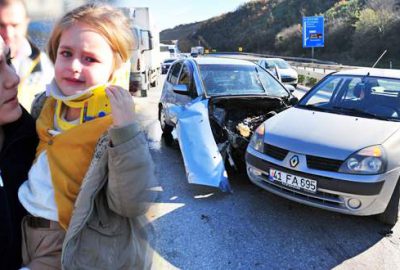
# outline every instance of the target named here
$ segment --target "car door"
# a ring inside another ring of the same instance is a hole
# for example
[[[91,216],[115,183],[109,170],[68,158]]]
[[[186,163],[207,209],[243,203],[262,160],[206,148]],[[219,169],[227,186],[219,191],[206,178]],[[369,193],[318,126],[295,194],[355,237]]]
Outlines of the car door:
[[[176,100],[176,95],[173,91],[173,86],[177,84],[182,67],[183,63],[183,61],[178,61],[171,66],[166,78],[160,100],[163,108],[163,111],[166,123],[170,125],[174,122],[171,121],[172,117],[170,113],[170,108],[174,106],[175,106]]]
[[[171,83],[171,101],[169,104],[168,113],[171,121],[175,126],[179,118],[179,112],[183,110],[185,106],[191,102],[196,96],[196,88],[193,79],[193,70],[191,66],[188,62],[183,62],[178,78],[175,83]],[[176,85],[186,85],[188,90],[187,94],[179,94],[174,92],[172,88]]]
[[[210,125],[208,107],[208,99],[202,97],[202,87],[197,67],[192,61],[186,61],[183,66],[177,84],[187,86],[188,92],[184,94],[176,94],[176,100],[175,105],[170,108],[171,121],[175,121],[176,133],[185,166],[188,183],[217,187],[224,191],[229,191],[230,187],[224,165],[224,161],[215,142]]]

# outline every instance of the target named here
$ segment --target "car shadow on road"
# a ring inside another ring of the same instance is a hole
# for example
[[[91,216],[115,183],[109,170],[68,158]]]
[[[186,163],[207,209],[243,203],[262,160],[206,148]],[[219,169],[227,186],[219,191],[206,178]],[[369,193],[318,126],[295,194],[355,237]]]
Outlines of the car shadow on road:
[[[191,185],[187,183],[184,167],[179,149],[166,147],[162,144],[160,148],[152,151],[160,187],[160,193],[152,215],[152,224],[155,230],[155,237],[151,244],[157,255],[153,269],[325,269],[339,268],[346,269],[379,269],[385,264],[398,269],[400,265],[398,256],[400,243],[398,225],[392,229],[381,224],[372,217],[360,217],[343,215],[306,206],[278,197],[255,186],[241,176],[234,177],[231,182],[234,193],[223,193],[215,189]]]

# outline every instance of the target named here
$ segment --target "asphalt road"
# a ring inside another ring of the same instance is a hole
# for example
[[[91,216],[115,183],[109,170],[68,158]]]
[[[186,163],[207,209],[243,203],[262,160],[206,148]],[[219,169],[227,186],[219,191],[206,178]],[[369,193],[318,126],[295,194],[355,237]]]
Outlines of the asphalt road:
[[[154,269],[370,269],[400,269],[400,222],[392,228],[383,225],[371,217],[357,217],[333,213],[292,202],[269,193],[249,183],[245,176],[237,176],[230,181],[234,191],[233,195],[222,193],[217,190],[188,184],[179,148],[166,147],[161,140],[161,132],[157,118],[157,106],[161,91],[161,83],[158,89],[152,89],[147,98],[135,98],[141,121],[147,133],[159,183],[155,188],[159,195],[157,201],[148,213],[154,232],[154,237],[151,241],[151,245],[154,250]],[[295,94],[301,96],[305,91],[300,91]]]

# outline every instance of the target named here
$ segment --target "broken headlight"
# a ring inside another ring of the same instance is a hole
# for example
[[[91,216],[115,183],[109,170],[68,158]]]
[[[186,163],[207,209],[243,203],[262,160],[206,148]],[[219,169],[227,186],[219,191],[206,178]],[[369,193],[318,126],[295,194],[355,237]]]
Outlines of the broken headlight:
[[[264,146],[264,140],[265,128],[265,124],[263,123],[257,128],[252,137],[249,144],[250,146],[259,152],[263,152]]]

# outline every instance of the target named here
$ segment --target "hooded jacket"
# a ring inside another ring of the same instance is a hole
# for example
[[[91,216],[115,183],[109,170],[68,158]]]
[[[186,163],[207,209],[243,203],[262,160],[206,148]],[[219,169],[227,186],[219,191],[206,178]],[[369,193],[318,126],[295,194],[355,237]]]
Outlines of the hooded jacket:
[[[119,128],[112,128],[99,139],[92,159],[81,186],[63,244],[61,261],[63,269],[149,269],[151,265],[151,254],[148,242],[147,230],[151,229],[144,215],[156,195],[149,189],[156,183],[154,171],[154,166],[144,134],[141,130],[138,123],[133,123],[127,126]],[[43,94],[36,99],[32,112],[39,112],[45,99]]]

